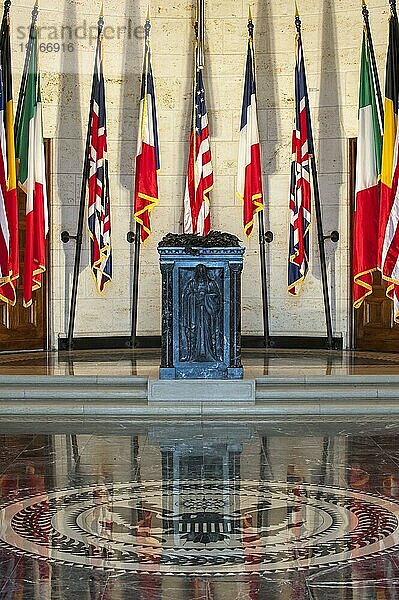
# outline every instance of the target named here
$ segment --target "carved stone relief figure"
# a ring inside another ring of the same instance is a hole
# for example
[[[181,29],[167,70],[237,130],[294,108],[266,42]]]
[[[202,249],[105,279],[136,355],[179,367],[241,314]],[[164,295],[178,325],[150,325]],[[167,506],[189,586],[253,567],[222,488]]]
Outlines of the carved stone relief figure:
[[[183,291],[182,306],[182,320],[181,327],[186,343],[187,354],[181,360],[185,362],[213,362],[222,360],[223,352],[221,332],[222,295],[216,282],[209,274],[205,265],[201,264],[195,268],[193,277],[189,280]]]

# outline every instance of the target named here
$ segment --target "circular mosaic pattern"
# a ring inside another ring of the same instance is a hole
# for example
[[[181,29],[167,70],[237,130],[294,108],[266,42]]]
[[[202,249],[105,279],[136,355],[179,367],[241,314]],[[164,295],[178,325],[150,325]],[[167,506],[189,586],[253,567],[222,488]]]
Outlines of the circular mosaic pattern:
[[[11,503],[0,508],[0,537],[2,544],[28,555],[75,565],[121,571],[190,575],[244,574],[293,569],[310,569],[359,559],[391,550],[399,544],[399,503],[384,497],[335,487],[275,482],[238,481],[210,481],[192,481],[128,483],[91,486],[48,493]]]

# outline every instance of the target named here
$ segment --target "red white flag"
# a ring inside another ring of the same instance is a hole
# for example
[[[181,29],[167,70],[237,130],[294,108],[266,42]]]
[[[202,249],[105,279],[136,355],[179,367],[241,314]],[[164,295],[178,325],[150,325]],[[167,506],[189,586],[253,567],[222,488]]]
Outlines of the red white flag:
[[[360,80],[359,103],[359,128],[357,150],[356,181],[356,197],[354,217],[353,248],[353,300],[355,308],[359,308],[366,297],[373,292],[373,272],[377,270],[378,262],[379,187],[379,182],[381,170],[382,141],[381,126],[377,106],[377,100],[370,58],[369,41],[365,30],[363,36]]]
[[[158,186],[157,173],[160,168],[159,147],[155,90],[152,70],[150,41],[149,36],[151,25],[148,16],[145,28],[146,34],[144,64],[142,79],[139,128],[136,162],[135,194],[134,217],[135,221],[141,225],[141,239],[143,243],[151,234],[151,222],[150,215],[152,210],[158,203]]]
[[[16,281],[19,277],[19,257],[18,206],[16,172],[15,140],[13,99],[10,27],[9,6],[5,5],[1,33],[1,45],[0,49],[2,73],[2,110],[1,125],[4,129],[5,139],[6,153],[2,142],[2,154],[5,158],[4,169],[7,185],[5,200],[5,204],[9,233],[9,244],[8,248],[9,260],[9,276],[0,286],[0,299],[13,306],[16,302]]]
[[[2,70],[0,70],[0,298],[10,303],[15,303],[15,296],[11,278],[12,274],[10,255],[10,230],[7,212],[7,161],[6,138],[4,122],[5,103],[2,80]]]
[[[46,269],[46,240],[48,232],[48,209],[45,170],[45,161],[43,137],[42,110],[38,56],[37,25],[31,29],[31,42],[32,48],[29,62],[26,86],[25,90],[20,90],[23,95],[21,117],[18,126],[16,142],[16,154],[19,165],[18,179],[20,187],[26,192],[26,237],[23,284],[24,306],[29,307],[32,303],[32,292],[42,286],[42,276]]]
[[[255,70],[255,60],[253,42],[253,26],[251,15],[248,26],[250,31],[248,46],[245,79],[240,133],[238,163],[237,196],[243,201],[243,223],[244,231],[247,237],[252,236],[255,214],[264,209],[263,200],[261,162],[257,110]]]
[[[202,71],[197,65],[194,86],[193,124],[190,139],[190,149],[186,187],[184,202],[184,233],[198,234],[203,236],[208,234],[210,230],[210,201],[209,194],[213,187],[214,182],[210,142],[209,128]],[[198,49],[196,49],[196,61],[198,64]]]

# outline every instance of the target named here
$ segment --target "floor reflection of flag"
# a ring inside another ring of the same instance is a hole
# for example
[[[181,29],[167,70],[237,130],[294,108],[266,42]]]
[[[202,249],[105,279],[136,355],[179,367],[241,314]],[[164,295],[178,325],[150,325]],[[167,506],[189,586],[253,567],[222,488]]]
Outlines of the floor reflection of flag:
[[[16,553],[0,548],[0,578],[1,600],[15,600],[23,597],[24,579],[24,563]],[[16,499],[20,484],[18,474],[6,474],[0,477],[0,498],[4,501],[10,500],[11,498]],[[11,523],[7,526],[11,527]]]
[[[212,582],[207,579],[193,578],[191,579],[190,592],[191,590],[190,600],[214,600],[215,598]]]
[[[162,600],[162,588],[161,575],[159,569],[162,551],[162,544],[153,534],[153,521],[154,513],[148,509],[142,508],[138,510],[138,519],[136,529],[137,542],[141,541],[141,547],[139,557],[139,573],[138,577],[139,583],[139,600]],[[151,575],[143,571],[148,571],[149,567],[152,571]]]
[[[255,555],[257,551],[257,546],[260,540],[260,537],[254,524],[254,515],[247,513],[243,515],[242,528],[243,533],[242,537],[242,541],[244,549],[245,563],[246,570],[248,571],[248,584],[249,600],[261,600],[259,595],[260,585],[260,576],[258,570],[256,570],[256,566]]]

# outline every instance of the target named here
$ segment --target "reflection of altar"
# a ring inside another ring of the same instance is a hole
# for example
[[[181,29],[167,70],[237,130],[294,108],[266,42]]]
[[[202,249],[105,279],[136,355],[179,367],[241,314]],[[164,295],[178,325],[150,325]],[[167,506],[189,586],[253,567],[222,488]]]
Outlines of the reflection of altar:
[[[243,442],[249,439],[251,433],[244,427],[235,431],[234,439],[223,435],[223,431],[219,432],[219,437],[210,441],[192,440],[192,436],[188,435],[177,441],[163,439],[167,431],[161,428],[154,431],[150,437],[156,437],[160,445],[162,457],[163,503],[163,513],[169,535],[173,535],[175,547],[196,547],[209,544],[225,546],[230,544],[231,536],[242,527],[239,500],[240,460]]]
[[[243,375],[241,360],[241,277],[244,249],[237,247],[159,247],[162,277],[162,360],[160,372],[161,379],[240,379]]]

